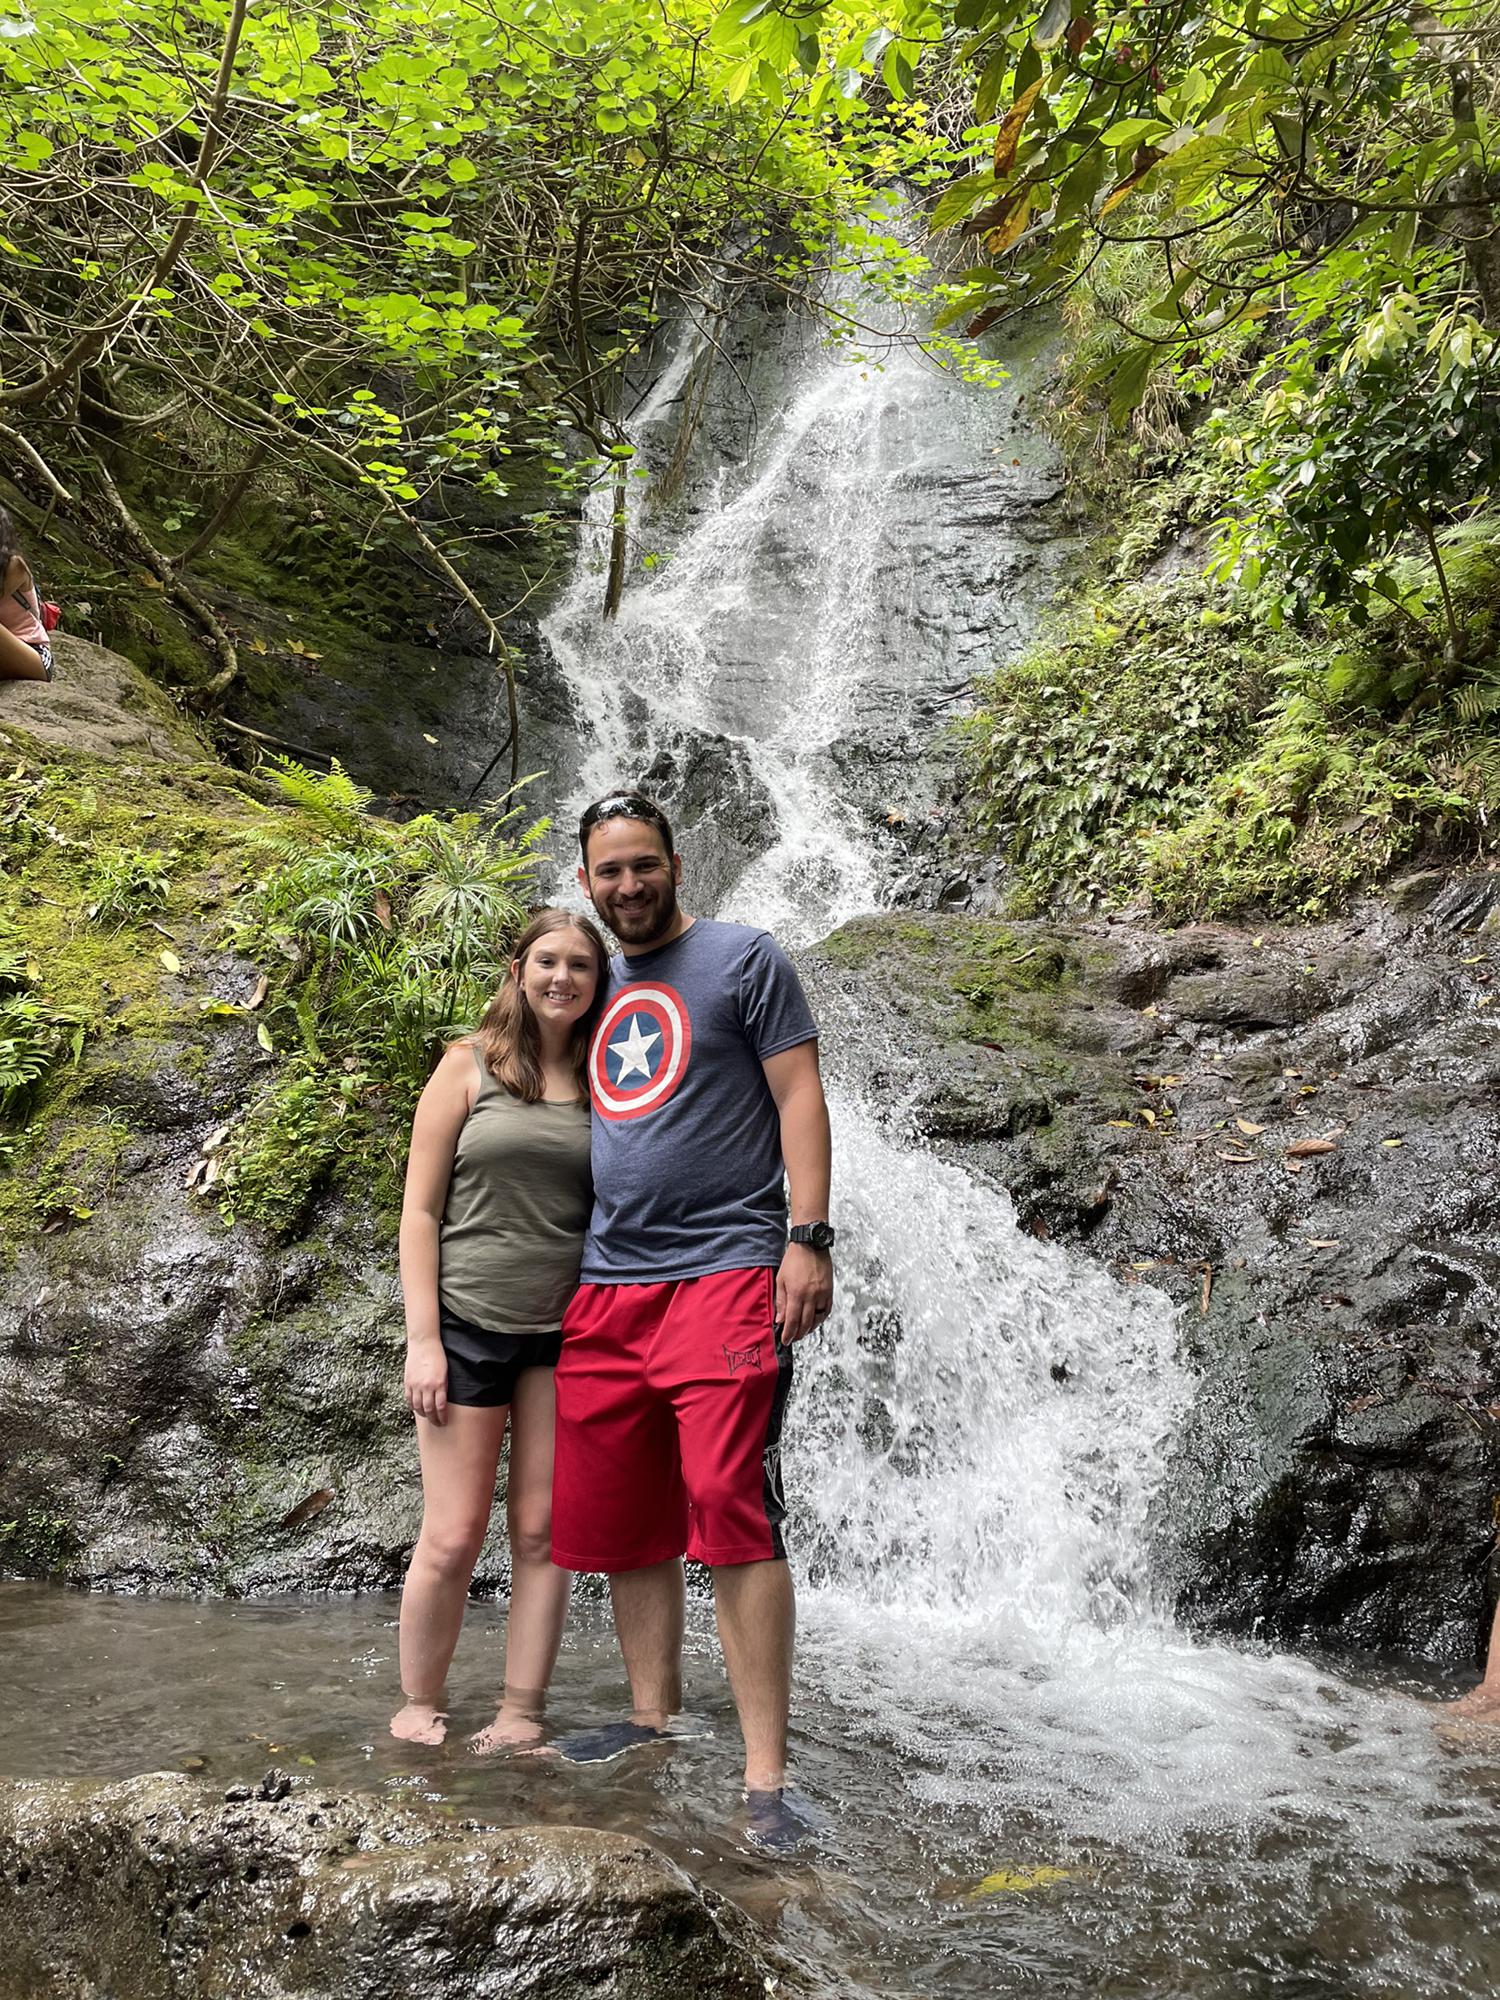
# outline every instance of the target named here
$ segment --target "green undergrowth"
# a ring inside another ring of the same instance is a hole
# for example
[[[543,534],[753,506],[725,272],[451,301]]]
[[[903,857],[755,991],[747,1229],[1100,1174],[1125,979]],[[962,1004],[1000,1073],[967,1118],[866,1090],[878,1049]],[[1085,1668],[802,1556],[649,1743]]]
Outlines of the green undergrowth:
[[[0,1232],[8,1259],[46,1230],[86,1226],[114,1190],[140,1098],[157,1123],[178,1119],[177,1098],[212,1109],[223,1121],[204,1138],[190,1191],[205,1211],[285,1240],[307,1228],[319,1193],[339,1180],[382,1216],[394,1214],[411,1105],[445,1040],[474,1022],[497,982],[530,894],[541,823],[520,827],[515,811],[390,822],[370,813],[371,796],[338,770],[324,778],[287,763],[271,776],[245,777],[215,765],[124,764],[38,745],[14,733],[0,800]]]
[[[182,1039],[181,1060],[204,1033],[215,998],[213,972],[189,964],[238,885],[236,867],[247,827],[261,809],[216,766],[130,765],[31,745],[14,735],[10,766],[0,783],[0,1108],[0,1238],[11,1256],[36,1232],[84,1223],[109,1194],[132,1129],[128,1112],[103,1100],[94,1080],[112,1048],[129,1049],[136,1037]]]
[[[1205,579],[1209,524],[1224,497],[1202,455],[1190,453],[1179,470],[1139,488],[1093,579],[1059,612],[1038,642],[980,684],[975,715],[964,726],[969,820],[981,843],[1009,863],[1009,910],[1018,917],[1064,908],[1142,906],[1166,921],[1253,913],[1316,918],[1413,860],[1476,857],[1490,846],[1500,795],[1500,544],[1488,564],[1481,549],[1456,571],[1468,642],[1462,662],[1444,659],[1440,634],[1395,606],[1360,630],[1332,614],[1301,630],[1270,620],[1259,597]]]
[[[42,1507],[33,1507],[9,1521],[0,1521],[0,1561],[8,1573],[35,1576],[51,1576],[67,1569],[79,1552],[82,1545],[75,1522],[65,1514]]]

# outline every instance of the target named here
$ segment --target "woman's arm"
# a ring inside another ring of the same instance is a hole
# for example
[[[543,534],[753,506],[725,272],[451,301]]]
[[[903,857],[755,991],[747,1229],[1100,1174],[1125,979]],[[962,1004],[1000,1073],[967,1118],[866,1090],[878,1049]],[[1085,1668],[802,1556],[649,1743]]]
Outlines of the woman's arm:
[[[448,1049],[420,1097],[415,1117],[407,1168],[400,1232],[400,1266],[408,1342],[404,1396],[415,1414],[441,1424],[446,1414],[446,1362],[439,1335],[439,1254],[440,1228],[459,1134],[468,1114],[478,1079],[474,1053],[467,1045]]]
[[[41,610],[39,593],[28,564],[23,556],[17,554],[12,557],[8,566],[5,581],[6,591],[14,596],[40,620]]]

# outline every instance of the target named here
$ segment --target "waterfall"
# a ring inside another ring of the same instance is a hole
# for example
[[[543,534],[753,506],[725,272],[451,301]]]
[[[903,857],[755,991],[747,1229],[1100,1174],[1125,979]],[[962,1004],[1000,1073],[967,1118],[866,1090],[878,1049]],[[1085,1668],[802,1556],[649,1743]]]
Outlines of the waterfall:
[[[876,1070],[857,1011],[832,1008],[821,1023],[833,1088],[839,1295],[831,1324],[801,1347],[785,1457],[804,1616],[799,1676],[847,1715],[849,1730],[888,1750],[915,1798],[984,1812],[1037,1811],[1076,1835],[1242,1821],[1255,1806],[1304,1802],[1323,1822],[1356,1824],[1431,1768],[1431,1739],[1406,1711],[1333,1683],[1306,1664],[1195,1644],[1152,1597],[1147,1528],[1169,1441],[1190,1393],[1168,1302],[1019,1231],[1006,1196],[920,1146],[860,1078]],[[604,789],[644,782],[679,820],[689,910],[763,924],[794,949],[891,900],[896,862],[881,833],[886,804],[924,803],[922,760],[955,687],[1026,633],[1029,606],[1046,600],[1068,547],[1031,525],[1058,476],[1020,409],[1024,385],[976,391],[894,342],[877,361],[821,348],[809,331],[742,461],[693,467],[681,494],[655,507],[650,479],[632,481],[632,579],[612,623],[599,616],[610,524],[607,494],[591,509],[573,582],[544,630],[573,690],[585,746],[581,778],[561,817]],[[689,331],[636,419],[647,467],[667,463],[678,411],[715,356]],[[1399,1749],[1404,1771],[1349,1743],[1353,1718]]]

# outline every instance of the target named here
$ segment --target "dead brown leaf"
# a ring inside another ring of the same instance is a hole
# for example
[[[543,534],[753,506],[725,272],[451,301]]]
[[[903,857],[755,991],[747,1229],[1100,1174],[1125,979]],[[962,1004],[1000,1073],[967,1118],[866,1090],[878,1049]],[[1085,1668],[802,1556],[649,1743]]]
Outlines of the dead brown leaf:
[[[1265,1125],[1253,1122],[1247,1119],[1237,1117],[1234,1122],[1239,1131],[1248,1136],[1258,1136],[1267,1129]]]
[[[326,1487],[316,1490],[284,1515],[279,1524],[282,1529],[292,1529],[301,1526],[322,1512],[334,1498],[334,1490]]]
[[[269,982],[267,975],[261,974],[258,978],[251,995],[245,1004],[248,1010],[258,1009],[264,1002],[268,993]]]
[[[1337,1150],[1336,1141],[1326,1138],[1308,1138],[1295,1141],[1286,1148],[1287,1159],[1300,1159],[1331,1153]]]
[[[1029,187],[1018,191],[1003,217],[985,236],[985,247],[991,255],[998,256],[1008,250],[1019,240],[1027,225],[1032,203],[1032,196]]]
[[[1038,77],[1015,101],[1002,120],[996,137],[994,151],[994,172],[997,180],[1003,180],[1010,172],[1015,162],[1023,129],[1031,109],[1042,88],[1042,78]]]

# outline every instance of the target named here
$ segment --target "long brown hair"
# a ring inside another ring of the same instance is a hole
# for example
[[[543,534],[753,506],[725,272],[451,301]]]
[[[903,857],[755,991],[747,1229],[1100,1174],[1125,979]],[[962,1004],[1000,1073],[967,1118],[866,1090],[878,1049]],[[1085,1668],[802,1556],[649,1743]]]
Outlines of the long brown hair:
[[[489,1003],[474,1037],[486,1067],[512,1094],[528,1102],[539,1102],[545,1093],[538,1022],[525,996],[521,976],[530,952],[541,938],[563,930],[577,931],[590,943],[596,958],[596,987],[593,1002],[572,1028],[571,1051],[579,1100],[588,1099],[587,1060],[590,1040],[605,999],[609,955],[602,933],[587,916],[557,906],[539,910],[517,940],[513,955],[518,971],[506,979]]]

